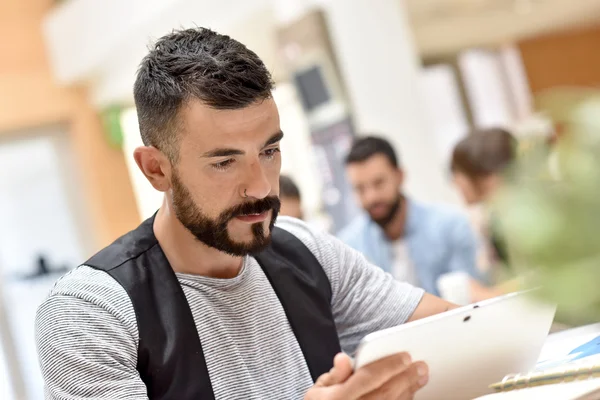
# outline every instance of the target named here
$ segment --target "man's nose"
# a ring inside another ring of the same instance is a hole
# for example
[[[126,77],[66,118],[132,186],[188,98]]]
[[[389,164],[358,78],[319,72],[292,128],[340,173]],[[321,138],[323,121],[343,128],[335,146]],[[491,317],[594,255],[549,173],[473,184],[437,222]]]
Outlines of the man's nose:
[[[262,199],[268,196],[272,189],[263,167],[258,159],[249,166],[243,188],[245,196],[243,197],[252,197],[258,199]]]

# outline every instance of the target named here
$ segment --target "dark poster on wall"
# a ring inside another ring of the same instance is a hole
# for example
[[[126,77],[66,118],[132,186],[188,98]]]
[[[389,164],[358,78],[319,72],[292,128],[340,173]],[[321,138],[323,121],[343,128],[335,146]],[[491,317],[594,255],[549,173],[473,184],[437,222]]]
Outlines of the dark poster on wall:
[[[317,166],[323,183],[322,192],[322,198],[325,209],[333,220],[332,232],[336,233],[347,225],[359,211],[353,195],[351,187],[346,177],[344,160],[350,149],[354,138],[354,132],[350,118],[346,118],[321,129],[312,131],[311,136]]]

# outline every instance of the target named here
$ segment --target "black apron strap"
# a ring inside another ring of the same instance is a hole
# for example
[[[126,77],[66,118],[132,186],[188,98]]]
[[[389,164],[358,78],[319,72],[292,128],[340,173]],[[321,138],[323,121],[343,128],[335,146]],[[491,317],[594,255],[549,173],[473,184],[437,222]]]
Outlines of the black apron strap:
[[[255,256],[273,287],[282,305],[288,320],[302,351],[314,382],[322,374],[327,372],[332,368],[335,355],[341,351],[337,332],[331,310],[331,286],[328,278],[319,262],[310,250],[296,237],[283,229],[274,227],[271,246]]]
[[[189,304],[174,272],[154,236],[152,229],[153,217],[134,231],[119,240],[89,260],[85,265],[104,270],[116,280],[127,292],[132,302],[136,315],[139,337],[137,369],[147,388],[148,397],[152,400],[190,399],[215,400],[214,394],[201,344]]]

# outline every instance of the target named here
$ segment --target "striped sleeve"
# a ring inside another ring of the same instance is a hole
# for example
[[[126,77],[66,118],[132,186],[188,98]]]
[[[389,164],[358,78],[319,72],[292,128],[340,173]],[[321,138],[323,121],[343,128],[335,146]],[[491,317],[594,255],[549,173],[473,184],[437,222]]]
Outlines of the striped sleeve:
[[[60,281],[47,299],[38,310],[36,318],[36,340],[40,365],[45,384],[46,400],[105,400],[127,399],[138,400],[147,399],[146,388],[136,371],[137,355],[137,330],[133,308],[124,290],[110,277],[103,272],[86,267],[80,267]]]
[[[342,351],[353,355],[362,337],[370,333],[405,323],[412,315],[423,297],[424,291],[409,284],[395,280],[392,276],[367,261],[363,255],[329,234],[312,229],[300,221],[283,217],[279,221],[278,226],[296,235],[316,256],[329,278],[332,286],[332,309],[339,335]]]

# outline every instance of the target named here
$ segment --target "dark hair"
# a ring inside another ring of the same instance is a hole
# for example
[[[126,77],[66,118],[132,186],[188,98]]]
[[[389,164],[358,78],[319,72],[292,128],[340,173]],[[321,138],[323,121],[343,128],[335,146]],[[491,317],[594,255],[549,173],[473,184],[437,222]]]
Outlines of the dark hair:
[[[392,166],[398,167],[398,160],[395,152],[391,144],[386,140],[380,137],[372,136],[365,136],[355,140],[350,151],[345,160],[346,164],[357,163],[363,162],[372,157],[378,154],[380,154],[386,157]]]
[[[479,178],[502,172],[514,159],[516,154],[517,141],[514,136],[504,129],[498,128],[492,128],[475,131],[458,143],[455,147],[452,155],[451,166],[452,172],[461,172],[471,178]]]
[[[279,183],[280,187],[280,197],[284,197],[293,198],[300,200],[301,198],[299,189],[293,180],[289,177],[285,175],[280,175]]]
[[[255,102],[269,98],[274,85],[271,75],[259,57],[244,45],[229,37],[204,28],[193,28],[173,32],[160,38],[142,61],[139,68],[134,86],[134,97],[137,110],[141,135],[144,144],[154,146],[169,156],[172,161],[177,159],[177,116],[180,109],[187,102],[195,98],[213,109],[241,109]]]

